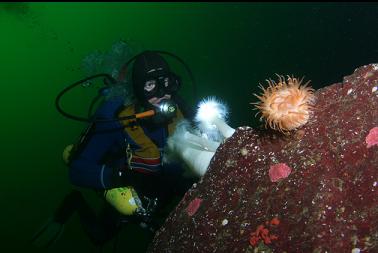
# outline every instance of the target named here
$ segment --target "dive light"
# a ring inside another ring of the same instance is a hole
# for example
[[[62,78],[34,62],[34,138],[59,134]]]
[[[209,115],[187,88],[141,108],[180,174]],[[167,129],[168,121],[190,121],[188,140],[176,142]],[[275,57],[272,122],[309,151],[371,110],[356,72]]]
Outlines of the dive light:
[[[168,117],[169,117],[175,113],[177,109],[177,107],[175,103],[174,103],[170,100],[162,100],[162,101],[159,106],[156,109],[150,110],[132,115],[130,116],[125,116],[127,117],[136,118],[141,119],[139,118],[144,118],[152,116],[156,114],[162,114],[167,116]],[[120,118],[121,119],[125,117]]]

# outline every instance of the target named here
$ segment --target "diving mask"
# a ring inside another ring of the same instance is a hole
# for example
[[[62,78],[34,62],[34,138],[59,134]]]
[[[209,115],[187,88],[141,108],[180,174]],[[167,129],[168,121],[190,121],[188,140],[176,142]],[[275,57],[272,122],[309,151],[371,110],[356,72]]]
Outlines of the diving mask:
[[[154,97],[155,97],[159,98],[164,96],[165,95],[172,95],[176,93],[179,89],[180,87],[180,82],[178,77],[172,73],[167,75],[156,77],[157,78],[152,77],[147,79],[144,86],[143,90],[143,94],[146,100],[148,100]]]

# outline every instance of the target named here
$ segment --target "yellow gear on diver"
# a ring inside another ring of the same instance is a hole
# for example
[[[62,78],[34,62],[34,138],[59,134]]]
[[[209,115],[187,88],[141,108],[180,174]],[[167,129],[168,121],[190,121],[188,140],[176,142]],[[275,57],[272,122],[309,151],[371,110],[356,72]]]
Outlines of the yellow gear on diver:
[[[105,191],[104,194],[107,201],[109,203],[117,210],[122,214],[125,215],[133,215],[136,211],[138,208],[142,208],[142,205],[140,200],[137,194],[133,188],[131,187],[118,187],[120,188],[115,188],[108,190]]]
[[[66,146],[64,150],[62,156],[63,160],[67,165],[69,162],[71,153],[74,147],[74,144],[69,144],[71,145]]]

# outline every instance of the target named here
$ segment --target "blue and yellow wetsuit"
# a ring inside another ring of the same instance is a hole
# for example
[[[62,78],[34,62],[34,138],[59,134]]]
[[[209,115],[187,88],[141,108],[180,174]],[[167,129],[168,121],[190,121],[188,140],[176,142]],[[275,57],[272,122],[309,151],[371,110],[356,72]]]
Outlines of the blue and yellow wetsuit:
[[[118,181],[114,180],[115,169],[127,165],[126,152],[128,146],[131,149],[132,155],[130,166],[134,174],[146,179],[142,185],[135,186],[137,189],[145,184],[145,187],[155,187],[150,183],[170,175],[170,173],[175,174],[182,172],[182,168],[176,164],[170,166],[162,165],[162,151],[169,135],[173,132],[175,126],[178,121],[184,117],[178,109],[177,117],[173,119],[171,123],[162,127],[152,127],[147,124],[139,123],[133,120],[116,121],[108,122],[97,122],[90,130],[83,147],[73,157],[70,162],[70,167],[69,176],[72,184],[77,186],[95,189],[106,190],[106,198],[117,210],[126,215],[133,214],[137,207],[133,200],[133,184],[127,185],[120,185]],[[104,102],[99,108],[96,113],[96,118],[107,119],[135,114],[134,105],[124,107],[122,99],[115,99]],[[158,183],[156,187],[160,187]]]

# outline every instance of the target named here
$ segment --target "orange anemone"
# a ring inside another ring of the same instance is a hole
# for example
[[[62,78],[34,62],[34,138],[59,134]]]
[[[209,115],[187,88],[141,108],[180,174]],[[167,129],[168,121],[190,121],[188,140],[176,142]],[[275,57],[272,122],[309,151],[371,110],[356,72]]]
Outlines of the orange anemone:
[[[314,93],[314,88],[308,87],[309,81],[302,85],[303,79],[299,80],[293,77],[287,76],[286,80],[284,76],[277,75],[279,80],[276,82],[270,79],[266,81],[270,85],[266,88],[260,85],[263,92],[261,96],[254,94],[260,101],[254,104],[261,114],[260,120],[264,118],[266,122],[265,126],[269,125],[270,128],[286,133],[289,131],[294,130],[302,126],[308,122],[310,114],[315,98]]]

